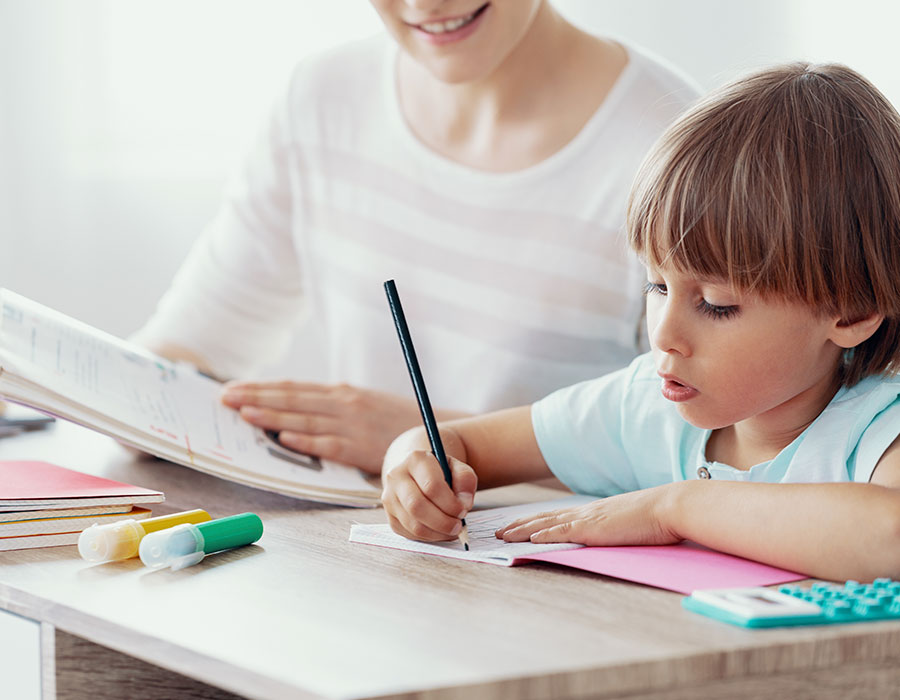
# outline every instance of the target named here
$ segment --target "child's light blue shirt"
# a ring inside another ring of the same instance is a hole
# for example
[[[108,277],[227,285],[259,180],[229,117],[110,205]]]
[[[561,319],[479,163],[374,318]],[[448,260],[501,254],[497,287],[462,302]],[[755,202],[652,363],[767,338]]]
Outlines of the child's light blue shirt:
[[[606,496],[682,480],[702,478],[760,482],[868,482],[880,458],[900,432],[900,378],[870,377],[850,388],[842,387],[815,421],[773,459],[742,471],[721,463],[706,461],[705,449],[711,430],[696,428],[679,416],[675,405],[661,396],[661,384],[651,354],[644,354],[625,369],[557,391],[532,406],[532,421],[537,441],[548,466],[559,479],[575,492]]]

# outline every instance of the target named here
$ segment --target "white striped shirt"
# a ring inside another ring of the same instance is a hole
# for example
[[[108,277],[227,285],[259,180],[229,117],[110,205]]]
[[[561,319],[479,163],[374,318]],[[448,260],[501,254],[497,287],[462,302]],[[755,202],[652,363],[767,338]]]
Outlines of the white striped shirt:
[[[625,366],[640,350],[643,272],[624,244],[623,229],[627,192],[641,159],[662,130],[698,94],[692,84],[660,62],[629,46],[629,62],[599,109],[572,141],[545,161],[513,173],[484,173],[448,160],[425,147],[409,130],[397,105],[394,67],[398,49],[381,35],[300,63],[259,144],[230,188],[226,202],[194,248],[138,340],[175,342],[202,355],[219,374],[244,378],[283,351],[304,312],[310,312],[321,332],[301,339],[323,345],[328,367],[319,379],[405,394],[411,389],[381,283],[396,279],[432,401],[437,408],[479,412],[532,402],[556,389]]]

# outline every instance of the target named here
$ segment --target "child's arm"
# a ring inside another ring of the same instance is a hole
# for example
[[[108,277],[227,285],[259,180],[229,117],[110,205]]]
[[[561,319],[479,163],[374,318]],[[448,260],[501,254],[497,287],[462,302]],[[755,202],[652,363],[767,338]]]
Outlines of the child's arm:
[[[870,580],[879,576],[900,577],[900,437],[882,457],[869,483],[771,484],[697,480],[685,481],[607,498],[577,509],[570,509],[515,523],[497,532],[506,540],[545,542],[570,541],[594,545],[661,544],[688,539],[722,551],[831,580]]]
[[[441,437],[453,475],[453,490],[447,485],[437,461],[431,453],[427,436],[422,428],[411,430],[398,437],[389,447],[384,460],[382,501],[390,524],[397,533],[412,539],[433,541],[453,539],[459,533],[460,519],[470,510],[477,485],[490,487],[543,478],[551,475],[538,446],[532,429],[530,405],[477,417],[440,424]]]

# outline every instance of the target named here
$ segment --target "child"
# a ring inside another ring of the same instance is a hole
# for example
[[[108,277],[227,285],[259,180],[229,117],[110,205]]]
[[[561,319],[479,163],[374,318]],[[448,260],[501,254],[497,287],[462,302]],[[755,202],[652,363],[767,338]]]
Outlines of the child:
[[[629,243],[647,266],[647,318],[652,350],[625,369],[557,392],[533,405],[445,424],[441,434],[452,463],[455,493],[446,486],[421,430],[398,437],[385,456],[383,502],[393,529],[408,537],[425,540],[453,539],[477,489],[555,475],[577,492],[608,497],[582,506],[518,520],[496,532],[506,541],[575,542],[591,545],[662,544],[688,539],[727,552],[829,579],[900,576],[900,380],[896,379],[900,342],[900,116],[869,82],[845,66],[792,64],[767,70],[717,91],[672,125],[640,170],[629,205]]]

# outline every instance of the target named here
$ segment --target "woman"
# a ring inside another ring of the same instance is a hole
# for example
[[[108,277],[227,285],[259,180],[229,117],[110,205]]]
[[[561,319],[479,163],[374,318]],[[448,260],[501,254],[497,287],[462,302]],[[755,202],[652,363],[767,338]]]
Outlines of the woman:
[[[621,367],[639,352],[642,272],[621,241],[626,195],[639,162],[661,131],[698,93],[687,80],[632,46],[586,34],[563,19],[546,0],[372,0],[389,33],[303,61],[219,213],[195,247],[139,339],[160,354],[189,361],[219,376],[244,377],[285,348],[300,314],[312,312],[325,330],[309,342],[323,344],[329,367],[324,383],[232,383],[222,398],[248,421],[275,432],[289,448],[379,472],[383,453],[394,437],[420,420],[381,287],[386,278],[396,279],[439,420],[532,401],[556,388]]]

